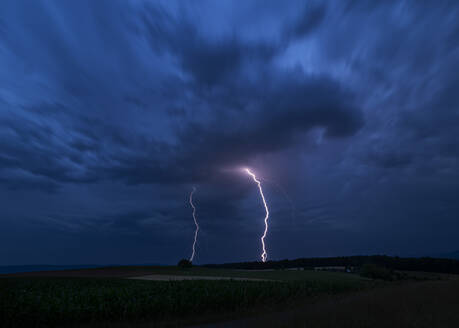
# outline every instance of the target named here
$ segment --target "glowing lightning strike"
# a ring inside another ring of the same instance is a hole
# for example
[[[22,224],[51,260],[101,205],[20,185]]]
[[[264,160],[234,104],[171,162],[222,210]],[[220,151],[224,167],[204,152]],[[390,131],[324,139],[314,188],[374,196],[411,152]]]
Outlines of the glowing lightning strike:
[[[190,262],[192,262],[196,253],[195,248],[196,245],[199,228],[199,226],[196,217],[196,209],[193,203],[193,195],[196,190],[196,189],[194,186],[193,189],[191,193],[190,192],[189,202],[193,210],[192,214],[196,227],[194,236],[194,240],[192,248],[192,254],[190,258]]]
[[[259,191],[260,194],[265,208],[266,214],[264,221],[265,223],[265,227],[264,232],[261,238],[263,253],[261,254],[262,262],[266,262],[267,258],[267,254],[264,240],[266,237],[268,229],[268,224],[269,212],[265,198],[263,192],[261,185],[261,182],[256,178],[255,174],[250,171],[250,169],[246,168],[245,169],[245,170],[253,179],[255,183],[257,183]]]

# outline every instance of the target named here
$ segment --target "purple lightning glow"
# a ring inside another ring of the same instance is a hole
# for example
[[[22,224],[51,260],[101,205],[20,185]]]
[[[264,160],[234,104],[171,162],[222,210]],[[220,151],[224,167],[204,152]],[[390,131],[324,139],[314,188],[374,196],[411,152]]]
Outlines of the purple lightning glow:
[[[192,262],[195,256],[196,251],[195,250],[199,228],[199,226],[196,217],[196,209],[193,203],[193,195],[196,190],[196,189],[194,186],[193,189],[189,197],[189,202],[192,208],[193,209],[192,214],[194,221],[196,227],[194,236],[194,240],[192,248],[192,254],[190,258],[190,262]]]
[[[257,183],[259,191],[260,194],[265,208],[266,214],[264,221],[265,225],[264,233],[263,234],[261,238],[262,247],[263,251],[261,255],[262,262],[266,262],[267,258],[267,254],[264,240],[266,237],[268,229],[268,225],[269,211],[263,192],[261,185],[261,182],[256,178],[255,174],[250,171],[250,169],[246,168],[245,169],[245,170],[253,179],[255,183]]]
[[[291,211],[291,221],[293,225],[296,225],[295,214],[296,210],[295,205],[293,201],[289,195],[283,187],[279,184],[272,180],[261,178],[262,181],[265,181],[271,184],[275,187],[284,195],[285,199],[289,202]]]

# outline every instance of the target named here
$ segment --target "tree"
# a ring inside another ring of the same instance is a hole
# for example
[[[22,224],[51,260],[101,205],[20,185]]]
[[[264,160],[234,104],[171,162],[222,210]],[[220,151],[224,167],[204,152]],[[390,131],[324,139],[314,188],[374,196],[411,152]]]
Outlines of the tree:
[[[178,263],[178,267],[183,268],[181,269],[191,268],[192,266],[192,262],[186,259],[181,259]]]

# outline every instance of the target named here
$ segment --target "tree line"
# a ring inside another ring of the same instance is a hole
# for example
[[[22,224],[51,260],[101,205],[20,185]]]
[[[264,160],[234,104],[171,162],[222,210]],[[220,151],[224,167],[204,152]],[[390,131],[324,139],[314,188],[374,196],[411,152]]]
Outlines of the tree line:
[[[273,269],[283,269],[296,268],[313,269],[317,267],[334,266],[354,267],[359,268],[366,264],[373,264],[393,270],[434,272],[443,273],[459,274],[459,260],[439,258],[423,257],[418,258],[410,257],[412,258],[395,257],[383,255],[372,255],[370,256],[349,256],[339,257],[305,258],[290,260],[287,259],[278,261],[256,262],[258,261],[248,262],[217,264],[210,264],[204,265],[205,267],[216,268],[243,269],[250,270]]]

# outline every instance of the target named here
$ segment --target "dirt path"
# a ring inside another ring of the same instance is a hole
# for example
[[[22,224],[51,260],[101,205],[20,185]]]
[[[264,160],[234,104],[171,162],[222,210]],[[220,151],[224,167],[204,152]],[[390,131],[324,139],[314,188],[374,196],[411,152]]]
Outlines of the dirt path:
[[[227,280],[250,281],[272,281],[274,280],[262,279],[251,278],[235,277],[209,276],[194,276],[190,275],[186,276],[174,275],[161,275],[155,274],[153,275],[146,275],[142,276],[130,277],[127,279],[146,280],[162,281],[191,280]]]

